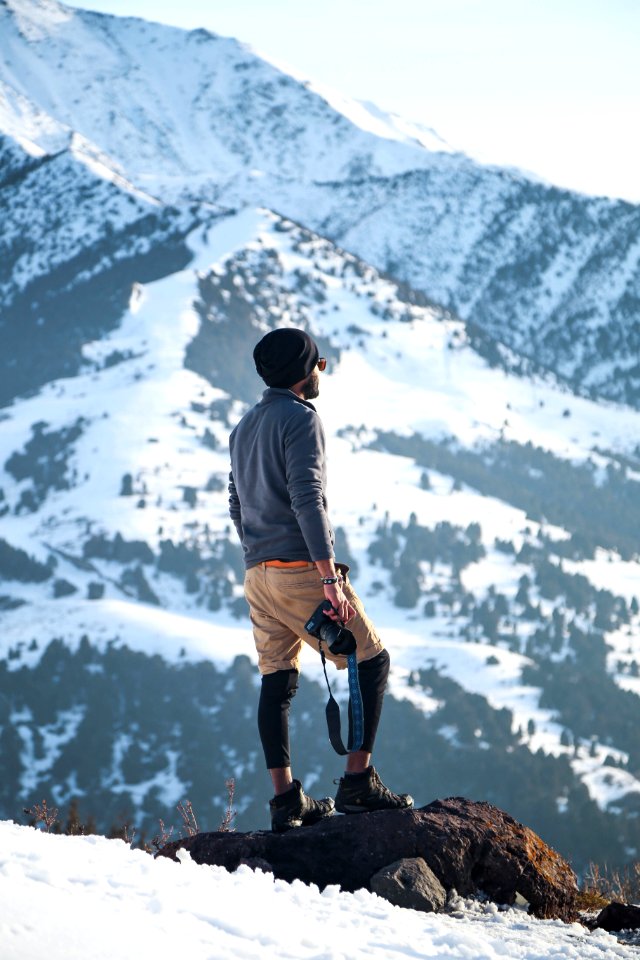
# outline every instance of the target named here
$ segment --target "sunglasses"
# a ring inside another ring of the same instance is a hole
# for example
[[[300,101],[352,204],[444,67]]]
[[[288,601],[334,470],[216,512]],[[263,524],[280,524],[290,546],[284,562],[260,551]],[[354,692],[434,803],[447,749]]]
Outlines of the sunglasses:
[[[324,372],[327,366],[327,359],[323,357],[320,357],[317,362],[317,366],[320,371],[320,372]]]

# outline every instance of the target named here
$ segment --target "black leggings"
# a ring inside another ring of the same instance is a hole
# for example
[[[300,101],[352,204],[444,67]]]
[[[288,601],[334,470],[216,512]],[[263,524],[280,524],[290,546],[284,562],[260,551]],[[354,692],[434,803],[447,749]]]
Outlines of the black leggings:
[[[297,692],[299,675],[297,670],[280,670],[263,676],[258,709],[258,727],[267,767],[271,769],[291,766],[288,719],[291,701]],[[378,655],[357,665],[363,705],[364,733],[361,750],[371,753],[375,742],[390,665],[390,658],[387,650],[382,650]],[[349,731],[351,740],[351,712],[349,708]]]

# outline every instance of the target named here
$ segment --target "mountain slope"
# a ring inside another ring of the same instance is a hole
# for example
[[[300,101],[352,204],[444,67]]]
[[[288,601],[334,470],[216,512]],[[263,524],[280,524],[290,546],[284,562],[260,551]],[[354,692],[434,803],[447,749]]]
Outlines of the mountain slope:
[[[113,173],[107,159],[75,135],[67,147],[54,154],[27,151],[7,136],[0,139],[4,168],[0,176],[0,214],[3,226],[0,242],[0,327],[5,345],[1,361],[0,405],[57,377],[76,372],[81,362],[80,349],[86,340],[116,325],[127,305],[132,283],[168,274],[184,266],[191,257],[183,238],[199,219],[192,207],[166,207]]]
[[[6,0],[1,5],[0,129],[52,153],[73,130],[98,146],[136,186],[171,204],[184,197],[229,206],[260,204],[307,224],[385,271],[393,273],[545,369],[554,370],[576,391],[638,406],[640,394],[639,349],[640,257],[638,208],[629,204],[585,197],[532,182],[513,172],[483,167],[462,156],[428,151],[374,111],[320,94],[265,63],[239,44],[202,31],[185,32],[132,19],[120,19],[73,10],[49,0]]]
[[[83,347],[84,370],[6,408],[1,443],[2,702],[3,808],[7,814],[48,794],[60,806],[75,796],[106,828],[124,814],[146,830],[187,795],[203,817],[222,809],[224,779],[236,777],[241,829],[264,824],[264,775],[254,727],[255,657],[242,592],[242,561],[226,512],[227,434],[242,410],[261,390],[247,347],[275,323],[293,323],[310,328],[330,362],[318,404],[329,435],[331,516],[338,529],[338,551],[352,566],[358,587],[391,652],[394,669],[376,758],[388,779],[410,788],[421,803],[446,792],[489,798],[529,823],[577,863],[606,858],[622,861],[640,846],[635,814],[640,794],[640,759],[634,734],[640,715],[637,551],[623,560],[615,542],[589,542],[564,501],[553,502],[554,522],[529,514],[518,499],[526,482],[549,510],[538,484],[539,461],[581,484],[589,516],[623,491],[638,499],[637,413],[573,397],[550,379],[525,379],[492,366],[476,352],[464,326],[330,242],[268,212],[246,211],[197,228],[188,238],[191,264],[169,277],[136,287],[122,325]],[[339,773],[321,726],[323,695],[319,662],[309,655],[294,715],[297,770],[311,789]],[[526,465],[512,491],[505,488],[490,464],[497,447]],[[623,457],[630,464],[611,491],[605,477]],[[609,452],[596,453],[594,431],[607,438]],[[640,520],[631,508],[625,522],[633,538]],[[586,714],[579,698],[594,695]]]
[[[294,206],[295,216],[381,268],[405,280],[533,362],[538,369],[555,371],[576,393],[605,397],[637,407],[640,388],[640,208],[626,203],[586,197],[532,182],[511,173],[477,169],[444,157],[438,170],[411,173],[381,180],[377,178],[313,189]],[[286,209],[280,196],[276,208]]]

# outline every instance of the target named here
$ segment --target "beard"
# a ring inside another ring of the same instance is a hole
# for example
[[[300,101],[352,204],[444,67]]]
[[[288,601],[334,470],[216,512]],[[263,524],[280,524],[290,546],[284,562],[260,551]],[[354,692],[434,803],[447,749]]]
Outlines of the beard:
[[[317,369],[314,369],[305,382],[302,391],[304,400],[311,400],[317,398],[319,395],[320,379],[319,374]]]

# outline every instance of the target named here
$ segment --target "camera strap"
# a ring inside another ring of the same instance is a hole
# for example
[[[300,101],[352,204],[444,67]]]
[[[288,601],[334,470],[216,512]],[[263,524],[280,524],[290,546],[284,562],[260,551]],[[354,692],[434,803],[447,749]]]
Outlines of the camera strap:
[[[351,726],[348,748],[345,748],[341,734],[340,708],[332,693],[326,669],[326,658],[323,649],[323,642],[319,640],[319,649],[325,678],[329,694],[329,698],[325,711],[330,742],[337,754],[342,755],[360,750],[362,746],[364,729],[363,706],[359,680],[357,660],[355,652],[348,655],[347,660],[348,679],[350,700]]]

